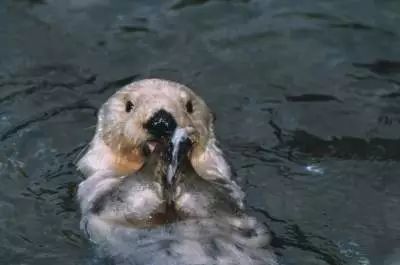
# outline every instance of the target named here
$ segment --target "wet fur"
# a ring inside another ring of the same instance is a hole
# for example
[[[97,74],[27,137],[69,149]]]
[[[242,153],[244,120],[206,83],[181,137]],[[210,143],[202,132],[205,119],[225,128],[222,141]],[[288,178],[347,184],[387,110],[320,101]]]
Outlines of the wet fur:
[[[91,240],[97,244],[107,259],[111,257],[113,264],[171,264],[182,265],[263,264],[272,265],[276,264],[275,256],[269,248],[269,233],[263,226],[243,212],[243,193],[239,187],[231,178],[231,172],[222,152],[216,144],[212,114],[204,101],[183,85],[165,80],[151,79],[133,83],[123,88],[111,97],[100,109],[96,133],[87,152],[78,163],[78,167],[87,178],[79,185],[78,196],[82,213],[82,228]],[[143,146],[148,136],[141,125],[159,108],[165,109],[173,115],[180,127],[193,128],[192,141],[195,143],[189,157],[178,173],[179,182],[172,192],[173,207],[166,203],[166,195],[161,178],[165,172],[166,164],[160,159],[162,151],[148,155],[143,152]],[[124,108],[126,100],[134,100],[135,112],[128,116]],[[193,114],[187,115],[184,106],[189,99],[193,102],[194,110]]]

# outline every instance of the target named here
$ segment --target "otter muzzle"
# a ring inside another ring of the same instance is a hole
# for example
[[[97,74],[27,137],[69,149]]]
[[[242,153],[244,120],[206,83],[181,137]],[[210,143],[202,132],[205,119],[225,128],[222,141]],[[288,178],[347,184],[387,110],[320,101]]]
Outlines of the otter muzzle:
[[[172,114],[163,109],[161,109],[154,113],[154,114],[143,126],[152,136],[158,139],[161,138],[165,137],[169,137],[173,134],[177,127],[177,123]]]

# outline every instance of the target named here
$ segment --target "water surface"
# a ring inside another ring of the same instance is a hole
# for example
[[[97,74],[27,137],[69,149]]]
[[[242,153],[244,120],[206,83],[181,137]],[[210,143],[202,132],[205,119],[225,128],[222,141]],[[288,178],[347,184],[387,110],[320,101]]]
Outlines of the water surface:
[[[398,1],[348,0],[329,1],[287,0],[119,0],[3,0],[0,4],[0,173],[0,264],[20,265],[83,264],[92,258],[90,245],[79,231],[79,212],[74,196],[80,177],[73,164],[93,134],[97,108],[118,88],[134,80],[149,77],[167,78],[189,85],[208,102],[217,115],[217,134],[237,174],[236,178],[245,190],[250,211],[274,231],[273,243],[284,264],[309,265],[339,265],[398,264],[400,260],[400,179],[398,175],[400,168],[400,5]]]

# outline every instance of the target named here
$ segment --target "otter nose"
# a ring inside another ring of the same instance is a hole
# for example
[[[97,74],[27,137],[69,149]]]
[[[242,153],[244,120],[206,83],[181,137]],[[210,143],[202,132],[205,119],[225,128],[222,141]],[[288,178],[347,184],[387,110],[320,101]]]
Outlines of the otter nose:
[[[168,112],[163,109],[162,109],[158,111],[145,123],[144,128],[147,129],[150,134],[157,138],[171,136],[175,130],[177,126],[177,124],[173,116]]]

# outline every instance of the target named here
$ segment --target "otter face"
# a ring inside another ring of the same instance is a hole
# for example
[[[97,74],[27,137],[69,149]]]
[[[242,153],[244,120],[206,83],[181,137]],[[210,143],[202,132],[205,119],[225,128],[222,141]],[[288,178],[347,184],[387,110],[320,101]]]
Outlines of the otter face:
[[[98,133],[106,144],[116,152],[123,154],[128,154],[131,150],[146,147],[146,143],[150,147],[162,138],[171,136],[176,127],[186,128],[191,134],[192,140],[200,145],[204,145],[210,136],[211,124],[212,115],[204,102],[190,90],[183,86],[165,82],[157,82],[149,80],[145,82],[134,83],[120,90],[107,101],[100,110],[98,129]]]
[[[192,146],[188,155],[194,169],[201,177],[213,179],[220,178],[230,179],[230,170],[220,150],[217,146],[214,133],[213,116],[205,102],[190,89],[183,85],[169,81],[156,79],[148,79],[129,84],[114,94],[101,108],[99,112],[96,133],[87,152],[79,162],[78,167],[88,175],[105,170],[112,172],[117,176],[130,174],[140,170],[146,161],[146,157],[160,144],[167,138],[171,137],[176,128],[183,128],[189,136]]]

